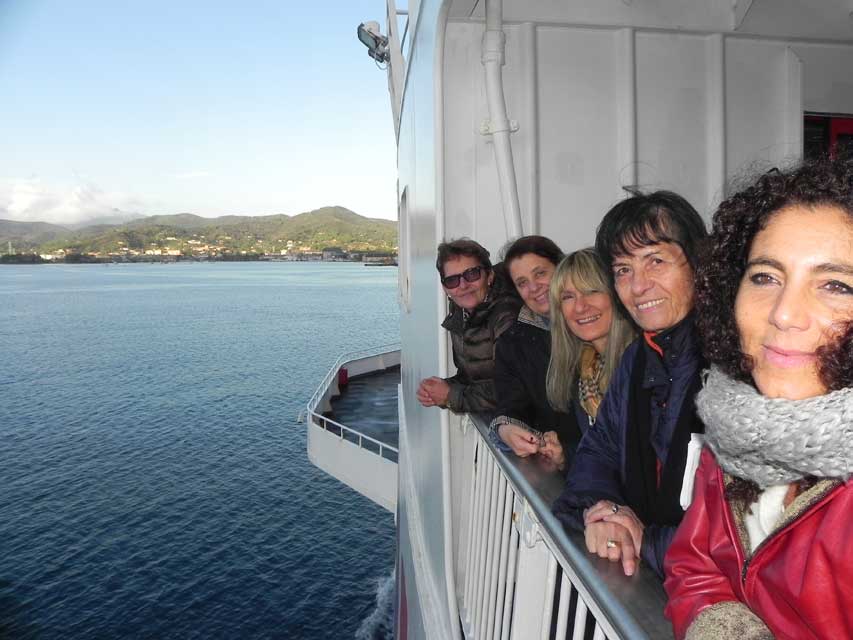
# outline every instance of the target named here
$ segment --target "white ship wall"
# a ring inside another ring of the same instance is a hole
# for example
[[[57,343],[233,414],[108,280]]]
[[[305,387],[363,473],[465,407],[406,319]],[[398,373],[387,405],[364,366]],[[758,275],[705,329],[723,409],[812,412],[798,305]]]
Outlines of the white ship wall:
[[[600,217],[625,194],[621,185],[636,185],[645,190],[664,188],[679,192],[709,219],[730,181],[801,157],[803,112],[853,113],[853,48],[849,45],[781,41],[735,35],[693,34],[671,31],[525,24],[506,25],[507,47],[504,78],[508,115],[520,125],[512,140],[524,231],[552,236],[567,251],[591,244]],[[495,251],[506,239],[491,142],[478,131],[488,112],[480,54],[483,24],[466,21],[452,21],[447,28],[445,100],[447,237],[471,236]]]
[[[435,56],[443,22],[441,0],[422,0],[409,6],[417,15],[410,15],[410,34],[413,38],[410,54],[399,135],[398,190],[401,202],[400,237],[401,342],[405,346],[402,353],[400,407],[399,504],[401,508],[399,523],[400,556],[408,601],[405,636],[408,640],[449,637],[450,622],[444,568],[441,437],[441,411],[435,408],[425,409],[416,400],[415,393],[420,380],[440,373],[439,345],[443,346],[445,338],[439,327],[443,311],[435,266],[435,249],[440,237],[441,203],[438,199],[436,140],[439,136],[435,121],[439,114],[435,108]]]
[[[551,236],[567,251],[590,244],[602,213],[624,196],[623,185],[677,190],[708,218],[730,182],[747,171],[790,161],[801,154],[803,111],[853,114],[853,48],[849,44],[778,38],[803,22],[801,4],[792,0],[738,1],[733,12],[731,0],[601,0],[593,3],[577,0],[507,0],[505,7],[507,46],[504,76],[508,115],[520,125],[512,140],[524,232]],[[481,54],[483,1],[410,1],[410,47],[399,135],[401,341],[403,345],[400,404],[399,531],[401,566],[407,593],[406,638],[450,638],[453,625],[446,591],[441,446],[442,411],[421,408],[414,397],[420,379],[439,374],[449,359],[449,341],[439,325],[447,307],[434,268],[436,244],[445,239],[470,235],[496,254],[507,239],[491,142],[479,130],[487,115]],[[808,2],[810,13],[823,27],[814,35],[851,39],[846,0],[823,3]],[[457,418],[450,416],[454,473],[461,473]],[[454,514],[468,505],[467,496],[453,495]],[[736,25],[759,35],[730,33]],[[763,19],[772,6],[777,12],[769,23]],[[457,547],[453,557],[464,567]],[[456,541],[464,532],[453,530]]]

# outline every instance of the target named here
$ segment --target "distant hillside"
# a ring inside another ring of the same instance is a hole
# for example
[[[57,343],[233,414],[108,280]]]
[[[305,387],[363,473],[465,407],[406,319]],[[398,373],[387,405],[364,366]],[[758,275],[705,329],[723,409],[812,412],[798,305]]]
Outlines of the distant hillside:
[[[101,225],[73,230],[43,223],[23,223],[0,220],[0,252],[4,251],[9,240],[17,251],[37,249],[41,254],[63,249],[83,253],[110,253],[124,246],[140,252],[150,248],[184,248],[186,243],[215,245],[235,251],[262,252],[280,252],[290,240],[296,248],[305,246],[317,251],[332,245],[351,251],[390,251],[397,246],[397,222],[363,217],[343,207],[325,207],[290,217],[282,214],[265,216],[225,216],[217,218],[205,218],[188,213],[150,216],[119,225]]]
[[[61,226],[40,222],[23,222],[0,219],[0,253],[5,252],[10,241],[15,248],[30,249],[47,242],[51,241],[69,234],[69,229]]]

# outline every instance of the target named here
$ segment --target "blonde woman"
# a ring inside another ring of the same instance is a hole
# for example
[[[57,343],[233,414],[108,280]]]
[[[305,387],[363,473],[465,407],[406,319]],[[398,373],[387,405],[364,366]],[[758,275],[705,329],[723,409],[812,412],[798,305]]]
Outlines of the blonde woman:
[[[551,307],[551,357],[546,378],[546,391],[549,402],[556,410],[567,411],[573,403],[582,431],[593,423],[610,379],[625,349],[635,337],[632,323],[622,315],[614,302],[604,265],[593,248],[585,248],[568,255],[559,265],[552,280],[550,289]]]
[[[584,249],[565,257],[539,261],[551,263],[545,290],[548,296],[525,295],[524,263],[539,255],[527,246],[537,236],[518,240],[507,253],[506,263],[525,303],[514,333],[536,334],[524,320],[526,316],[541,318],[543,349],[514,338],[510,331],[499,341],[496,380],[502,398],[524,397],[535,403],[535,410],[513,411],[512,406],[520,403],[506,402],[502,412],[493,422],[493,427],[501,440],[519,456],[524,457],[541,453],[564,468],[594,416],[613,367],[627,344],[634,338],[631,324],[616,310],[610,297],[606,274],[592,249]],[[614,335],[615,339],[608,350],[609,335]]]

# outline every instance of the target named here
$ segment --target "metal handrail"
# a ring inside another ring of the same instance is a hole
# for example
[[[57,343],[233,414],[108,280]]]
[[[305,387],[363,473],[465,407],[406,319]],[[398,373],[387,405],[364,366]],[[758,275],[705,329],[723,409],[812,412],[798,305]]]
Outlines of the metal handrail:
[[[399,454],[398,448],[380,441],[357,430],[342,424],[317,412],[316,408],[343,365],[353,361],[399,351],[400,347],[399,343],[393,343],[387,345],[349,352],[339,356],[322,381],[306,405],[306,411],[310,422],[328,432],[328,425],[333,425],[340,430],[340,438],[344,440],[344,434],[349,433],[356,437],[359,449],[364,449],[364,441],[371,442],[379,447],[378,455],[384,458],[383,452],[387,450],[395,454]]]
[[[384,457],[381,453],[386,449],[398,455],[399,450],[391,445],[386,444],[358,431],[348,427],[329,418],[315,412],[311,410],[310,415],[322,421],[322,425],[317,425],[328,431],[328,424],[338,427],[341,431],[340,438],[344,439],[344,431],[348,432],[358,437],[358,444],[359,448],[364,448],[361,440],[366,440],[379,446],[379,450],[378,455]]]
[[[488,434],[488,423],[481,416],[469,415],[471,422],[479,434],[481,444],[485,446],[490,458],[512,488],[515,495],[522,498],[537,522],[539,535],[551,554],[548,576],[549,584],[558,563],[563,569],[564,577],[583,597],[584,605],[594,617],[597,631],[609,638],[672,638],[671,627],[663,616],[665,594],[659,579],[648,567],[641,567],[635,576],[628,578],[622,574],[620,567],[590,555],[586,550],[582,534],[578,532],[567,532],[551,511],[551,504],[562,488],[563,480],[559,474],[544,472],[531,458],[521,459],[499,450]],[[466,594],[466,601],[482,601],[478,594]],[[561,617],[560,628],[564,628],[566,621]],[[469,563],[477,563],[476,559],[468,559]]]

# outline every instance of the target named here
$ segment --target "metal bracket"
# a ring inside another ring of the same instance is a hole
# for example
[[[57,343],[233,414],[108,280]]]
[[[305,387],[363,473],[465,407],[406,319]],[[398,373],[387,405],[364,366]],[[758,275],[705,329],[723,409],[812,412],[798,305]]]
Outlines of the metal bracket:
[[[518,495],[514,498],[512,518],[514,524],[519,533],[519,537],[528,548],[533,548],[542,538],[540,531],[540,525],[535,515],[526,500]]]
[[[515,120],[511,120],[507,121],[507,127],[503,128],[496,126],[493,127],[491,119],[486,118],[481,123],[479,129],[479,133],[484,136],[488,136],[503,130],[508,130],[513,133],[517,132],[519,129],[519,123]]]

